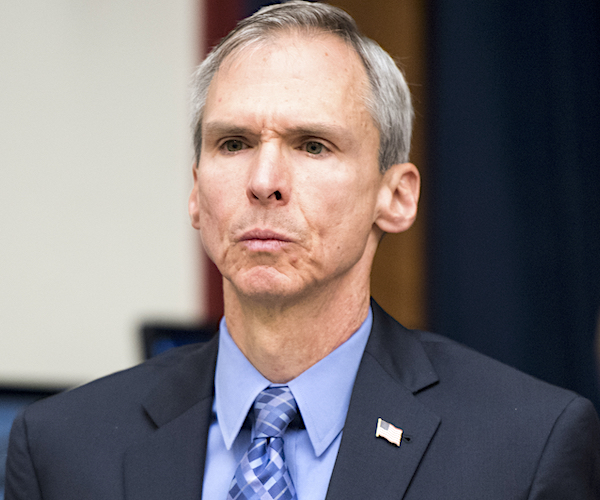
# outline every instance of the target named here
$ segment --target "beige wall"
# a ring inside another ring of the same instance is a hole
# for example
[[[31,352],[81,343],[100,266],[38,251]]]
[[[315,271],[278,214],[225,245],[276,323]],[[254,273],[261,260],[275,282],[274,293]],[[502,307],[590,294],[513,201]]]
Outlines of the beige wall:
[[[140,359],[137,331],[140,320],[158,318],[189,320],[201,314],[195,239],[187,218],[186,197],[191,184],[191,151],[187,122],[187,82],[198,55],[198,0],[1,0],[0,11],[0,384],[73,385],[133,364]]]

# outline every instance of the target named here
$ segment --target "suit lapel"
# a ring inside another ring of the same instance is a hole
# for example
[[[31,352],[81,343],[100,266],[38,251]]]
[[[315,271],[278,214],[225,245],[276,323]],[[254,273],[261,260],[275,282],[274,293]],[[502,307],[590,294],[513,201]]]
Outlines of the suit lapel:
[[[352,395],[341,443],[326,500],[376,498],[382,500],[390,498],[398,499],[403,497],[427,447],[441,420],[417,400],[414,394],[438,382],[437,376],[418,340],[373,303],[374,320],[372,332],[360,365]],[[400,448],[375,435],[378,417],[402,429],[404,433]]]
[[[147,416],[157,428],[146,438],[128,449],[125,455],[124,468],[125,495],[126,500],[163,500],[170,497],[179,500],[198,500],[201,496],[208,431],[211,420],[214,378],[218,340],[216,335],[207,345],[178,362],[147,397],[144,406]]]

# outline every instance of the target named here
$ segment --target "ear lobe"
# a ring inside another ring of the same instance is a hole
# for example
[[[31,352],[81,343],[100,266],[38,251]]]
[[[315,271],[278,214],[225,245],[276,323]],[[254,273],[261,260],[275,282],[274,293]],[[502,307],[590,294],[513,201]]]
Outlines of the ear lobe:
[[[198,196],[199,192],[198,186],[197,163],[194,163],[193,168],[193,187],[189,198],[188,205],[188,209],[191,221],[193,227],[198,230],[200,229],[199,218],[199,200]]]
[[[378,216],[375,223],[383,232],[396,233],[402,232],[410,228],[416,218],[420,189],[420,176],[416,167],[410,163],[392,165],[384,174],[384,178],[380,189],[378,201]]]

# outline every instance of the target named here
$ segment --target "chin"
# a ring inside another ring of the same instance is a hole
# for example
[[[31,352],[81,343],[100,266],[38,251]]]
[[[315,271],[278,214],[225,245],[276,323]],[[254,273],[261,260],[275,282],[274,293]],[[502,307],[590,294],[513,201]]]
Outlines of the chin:
[[[270,302],[275,302],[291,298],[302,294],[301,277],[291,278],[285,274],[280,272],[272,267],[264,266],[259,266],[251,269],[237,276],[230,280],[235,290],[241,295],[249,299],[267,303]]]

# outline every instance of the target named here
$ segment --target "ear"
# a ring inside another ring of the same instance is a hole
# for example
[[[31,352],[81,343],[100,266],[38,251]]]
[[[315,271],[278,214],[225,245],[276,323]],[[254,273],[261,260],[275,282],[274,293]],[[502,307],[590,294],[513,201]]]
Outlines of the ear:
[[[396,233],[402,232],[410,228],[416,218],[420,189],[420,176],[416,167],[410,163],[392,165],[384,174],[378,197],[378,211],[375,223],[383,232]]]
[[[189,199],[188,205],[188,209],[191,221],[193,227],[198,230],[200,229],[199,218],[200,217],[199,210],[199,197],[198,176],[197,165],[196,161],[193,165],[193,187]]]

